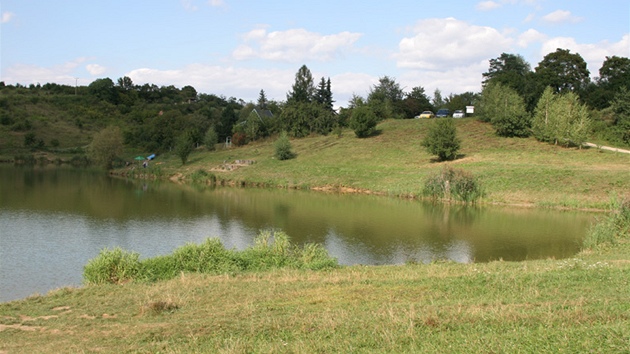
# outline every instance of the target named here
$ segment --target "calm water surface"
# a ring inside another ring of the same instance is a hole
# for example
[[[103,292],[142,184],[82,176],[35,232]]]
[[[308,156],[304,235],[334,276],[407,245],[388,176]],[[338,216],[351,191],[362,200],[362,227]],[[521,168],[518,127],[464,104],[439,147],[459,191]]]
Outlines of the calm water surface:
[[[485,207],[437,206],[421,202],[360,195],[333,195],[299,191],[225,188],[195,188],[163,182],[146,182],[109,178],[101,173],[69,168],[20,168],[0,165],[0,301],[8,301],[66,286],[80,286],[82,279],[82,267],[105,247],[119,247],[139,252],[143,258],[166,254],[188,242],[198,243],[209,237],[218,237],[227,248],[243,249],[249,246],[260,229],[272,228],[285,231],[295,243],[317,242],[323,245],[342,264],[401,264],[409,261],[428,262],[437,259],[448,259],[460,262],[482,262],[499,259],[516,260],[569,257],[575,254],[594,216],[588,213]]]

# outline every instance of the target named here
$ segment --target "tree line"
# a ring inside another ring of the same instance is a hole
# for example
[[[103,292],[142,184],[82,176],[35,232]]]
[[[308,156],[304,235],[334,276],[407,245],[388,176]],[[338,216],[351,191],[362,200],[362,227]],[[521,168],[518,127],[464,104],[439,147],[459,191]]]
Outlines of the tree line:
[[[34,148],[64,144],[64,141],[44,141],[33,135],[39,118],[28,105],[46,104],[48,113],[69,122],[83,132],[96,132],[113,125],[119,127],[126,145],[156,153],[175,150],[178,145],[213,147],[227,141],[238,145],[283,132],[297,138],[313,134],[328,134],[346,127],[352,128],[358,137],[370,136],[380,120],[412,118],[423,111],[444,108],[455,110],[470,106],[477,106],[477,116],[493,125],[500,136],[534,136],[542,141],[566,144],[578,144],[588,136],[595,134],[612,143],[630,145],[630,100],[628,91],[630,83],[630,59],[623,57],[606,57],[598,77],[592,80],[582,56],[564,49],[558,49],[543,58],[534,69],[520,55],[505,53],[489,61],[489,70],[482,74],[482,91],[443,95],[437,88],[430,97],[419,84],[406,92],[393,77],[383,76],[370,88],[366,97],[354,94],[346,107],[335,110],[331,79],[322,77],[317,83],[307,65],[301,66],[295,76],[295,80],[283,101],[269,100],[262,88],[257,102],[246,102],[237,98],[198,93],[194,87],[157,86],[151,84],[135,85],[129,77],[121,77],[115,82],[108,78],[97,79],[87,86],[60,85],[52,83],[25,86],[0,84],[0,124],[3,129],[25,134],[24,144]]]

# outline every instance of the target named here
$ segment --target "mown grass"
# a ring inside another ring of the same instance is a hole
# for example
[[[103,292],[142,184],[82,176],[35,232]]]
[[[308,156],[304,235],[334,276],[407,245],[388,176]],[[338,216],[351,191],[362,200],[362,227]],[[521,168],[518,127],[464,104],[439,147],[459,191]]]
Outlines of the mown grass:
[[[344,130],[342,135],[314,136],[290,141],[297,157],[282,162],[274,158],[274,137],[241,147],[223,148],[210,152],[200,149],[192,154],[187,165],[182,166],[176,157],[160,156],[151,168],[159,168],[162,176],[189,182],[194,179],[200,183],[210,180],[225,184],[244,185],[262,185],[272,187],[335,190],[350,192],[369,192],[393,196],[420,197],[426,180],[447,166],[463,170],[475,177],[485,192],[482,202],[572,209],[591,208],[604,209],[612,194],[622,195],[630,189],[630,155],[592,149],[567,148],[539,142],[532,138],[501,138],[496,136],[490,125],[473,119],[462,119],[455,122],[462,144],[459,158],[450,162],[437,162],[420,144],[430,122],[415,120],[388,120],[377,125],[378,133],[369,138],[358,140],[350,130]],[[227,170],[219,169],[222,165],[239,159],[256,160],[255,164]],[[198,178],[201,170],[206,171],[209,177],[205,180]]]
[[[137,281],[56,290],[46,295],[0,304],[0,351],[14,353],[93,352],[147,352],[278,353],[478,353],[582,353],[627,353],[630,348],[630,201],[622,201],[617,211],[608,217],[614,226],[611,240],[598,240],[573,259],[461,264],[446,262],[397,266],[353,266],[320,270],[277,268],[271,271],[229,272],[214,275],[184,272],[172,279],[151,284]],[[259,245],[271,251],[275,248],[260,240]]]

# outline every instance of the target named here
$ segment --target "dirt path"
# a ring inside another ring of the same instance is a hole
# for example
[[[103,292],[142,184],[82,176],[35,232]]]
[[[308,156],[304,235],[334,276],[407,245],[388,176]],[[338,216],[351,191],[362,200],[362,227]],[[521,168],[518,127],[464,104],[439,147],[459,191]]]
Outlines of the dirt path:
[[[604,150],[614,151],[615,152],[626,153],[630,154],[630,150],[628,150],[617,148],[605,146],[599,146],[595,144],[586,142],[587,143],[584,143],[585,146],[592,147]]]

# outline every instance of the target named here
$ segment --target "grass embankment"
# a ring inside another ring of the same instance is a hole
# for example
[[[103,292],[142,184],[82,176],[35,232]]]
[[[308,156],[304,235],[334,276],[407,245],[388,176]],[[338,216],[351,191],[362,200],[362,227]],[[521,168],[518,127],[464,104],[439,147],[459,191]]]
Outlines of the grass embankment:
[[[315,136],[291,141],[297,158],[278,162],[274,157],[273,139],[228,149],[221,148],[213,152],[198,150],[191,155],[187,164],[183,166],[176,156],[161,155],[147,170],[136,168],[134,172],[156,174],[163,178],[205,181],[215,178],[226,184],[264,185],[273,187],[336,190],[351,192],[366,191],[388,195],[418,197],[427,178],[447,165],[461,169],[476,175],[487,193],[483,202],[543,207],[584,208],[604,208],[612,195],[621,195],[630,190],[630,155],[592,149],[568,148],[541,143],[532,138],[501,138],[496,136],[491,126],[473,119],[455,120],[458,134],[462,141],[459,159],[440,164],[419,145],[431,120],[388,120],[378,125],[379,134],[365,139],[357,139],[352,131],[344,130],[343,135]],[[234,164],[238,160],[252,160],[255,164]]]
[[[630,204],[623,225],[611,220],[609,226],[620,232],[615,238],[571,259],[475,264],[438,263],[397,266],[355,266],[316,271],[303,269],[279,269],[263,272],[242,272],[217,275],[182,273],[173,279],[150,284],[131,281],[121,285],[101,285],[75,289],[61,289],[47,294],[0,305],[0,353],[108,352],[307,353],[417,353],[553,353],[562,352],[627,353],[630,349]]]

